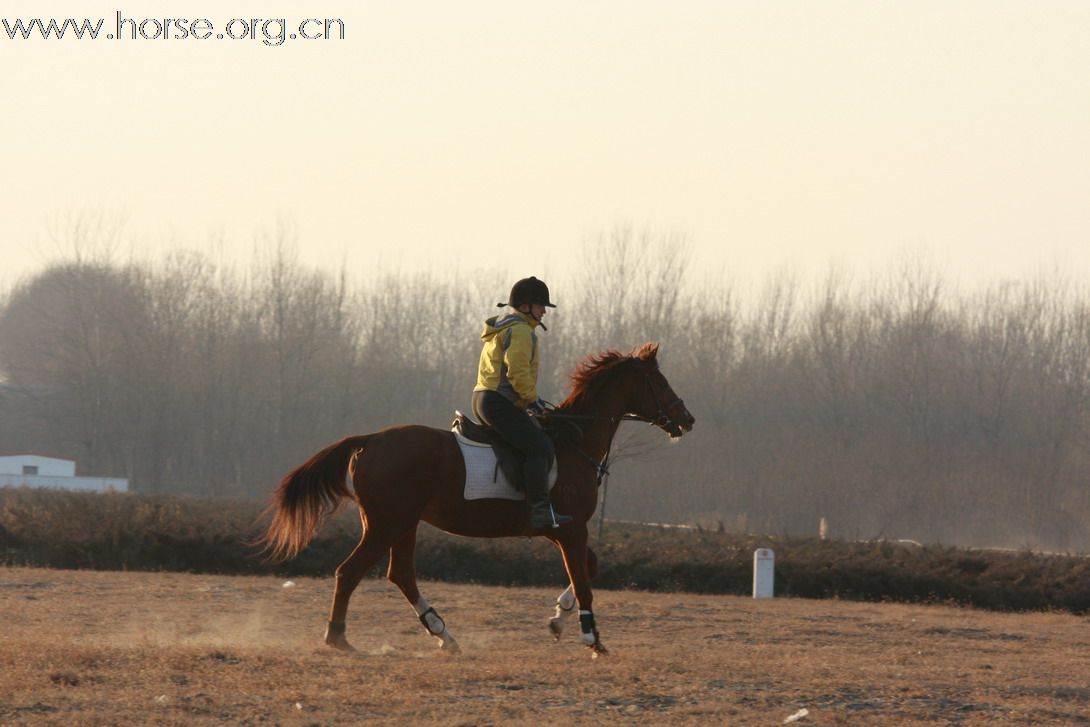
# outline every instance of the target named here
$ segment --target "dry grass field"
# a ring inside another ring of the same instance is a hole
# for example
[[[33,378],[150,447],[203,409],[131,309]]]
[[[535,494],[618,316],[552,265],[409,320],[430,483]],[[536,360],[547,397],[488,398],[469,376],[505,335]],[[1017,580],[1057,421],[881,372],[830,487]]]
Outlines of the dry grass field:
[[[243,724],[321,725],[385,724],[658,724],[775,725],[805,709],[800,725],[953,724],[969,725],[1090,724],[1090,620],[1062,613],[999,614],[959,608],[787,599],[764,601],[728,596],[598,591],[595,611],[610,656],[595,660],[579,642],[574,620],[558,644],[544,628],[558,590],[424,583],[423,590],[464,646],[461,656],[439,654],[399,592],[383,580],[364,580],[349,611],[348,635],[360,652],[344,656],[320,645],[333,579],[297,579],[287,588],[282,578],[0,568],[0,725]]]

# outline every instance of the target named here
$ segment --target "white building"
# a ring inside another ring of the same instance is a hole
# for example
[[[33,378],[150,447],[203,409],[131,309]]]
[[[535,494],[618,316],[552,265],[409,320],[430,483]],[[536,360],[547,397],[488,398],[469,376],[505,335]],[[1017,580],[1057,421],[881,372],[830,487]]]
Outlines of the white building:
[[[0,455],[0,486],[49,488],[101,492],[128,492],[128,480],[123,478],[76,477],[76,461],[68,459],[32,453]]]

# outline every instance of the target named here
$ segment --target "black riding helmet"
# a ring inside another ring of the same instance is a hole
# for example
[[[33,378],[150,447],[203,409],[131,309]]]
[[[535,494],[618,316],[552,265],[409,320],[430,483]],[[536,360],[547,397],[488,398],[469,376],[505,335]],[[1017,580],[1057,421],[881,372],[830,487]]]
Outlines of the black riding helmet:
[[[553,308],[557,307],[550,302],[549,290],[546,284],[534,276],[517,281],[511,289],[508,302],[504,303],[498,303],[496,307],[510,306],[515,308],[524,304],[537,304]]]

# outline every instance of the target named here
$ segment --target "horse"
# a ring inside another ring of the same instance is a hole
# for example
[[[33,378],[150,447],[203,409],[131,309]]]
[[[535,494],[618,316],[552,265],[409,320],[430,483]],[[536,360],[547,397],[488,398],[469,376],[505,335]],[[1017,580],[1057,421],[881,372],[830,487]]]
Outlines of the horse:
[[[486,538],[536,535],[530,531],[525,502],[499,499],[464,500],[465,464],[453,432],[420,425],[398,425],[365,435],[350,436],[324,448],[283,478],[274,492],[268,510],[272,519],[260,541],[269,560],[280,563],[295,556],[310,542],[320,524],[350,498],[357,503],[362,525],[361,540],[336,570],[334,597],[324,639],[327,646],[353,652],[346,638],[346,615],[350,597],[358,584],[382,556],[389,552],[388,576],[414,608],[423,626],[447,653],[461,650],[437,611],[424,598],[417,587],[414,560],[417,528],[420,520],[456,535]],[[572,374],[570,395],[543,418],[559,429],[555,450],[557,481],[550,497],[574,521],[543,535],[560,549],[570,584],[558,598],[554,616],[547,622],[552,635],[559,640],[565,621],[578,601],[581,638],[596,656],[607,653],[595,623],[590,582],[597,572],[597,557],[588,546],[588,521],[596,510],[599,485],[607,469],[612,440],[622,420],[644,421],[663,430],[674,440],[690,430],[696,422],[658,367],[658,344],[648,343],[626,355],[613,350],[586,357]]]

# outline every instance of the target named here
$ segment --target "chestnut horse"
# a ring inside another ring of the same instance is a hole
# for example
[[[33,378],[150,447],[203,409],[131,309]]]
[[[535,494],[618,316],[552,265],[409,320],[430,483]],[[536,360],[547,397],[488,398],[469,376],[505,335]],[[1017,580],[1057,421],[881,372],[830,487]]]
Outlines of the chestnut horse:
[[[336,588],[324,642],[335,648],[351,650],[344,631],[349,598],[360,581],[384,554],[389,553],[388,578],[401,589],[429,633],[439,639],[441,648],[456,652],[459,646],[441,618],[418,591],[414,562],[416,531],[421,520],[447,532],[470,537],[530,536],[525,502],[498,499],[464,500],[465,465],[453,433],[420,425],[404,425],[365,435],[348,437],[320,451],[282,480],[273,496],[271,523],[262,540],[272,560],[289,560],[308,544],[318,527],[346,498],[357,501],[362,522],[362,536],[358,545],[336,571]],[[573,522],[544,535],[560,549],[571,585],[559,597],[549,628],[558,639],[565,620],[578,600],[583,642],[597,654],[605,653],[593,617],[590,581],[597,571],[597,558],[588,547],[587,523],[596,509],[598,487],[619,422],[627,418],[652,423],[675,439],[691,429],[695,421],[657,366],[658,345],[648,343],[627,356],[614,351],[587,358],[573,374],[571,395],[545,418],[561,425],[555,452],[559,478],[551,494],[560,511],[573,516]]]

